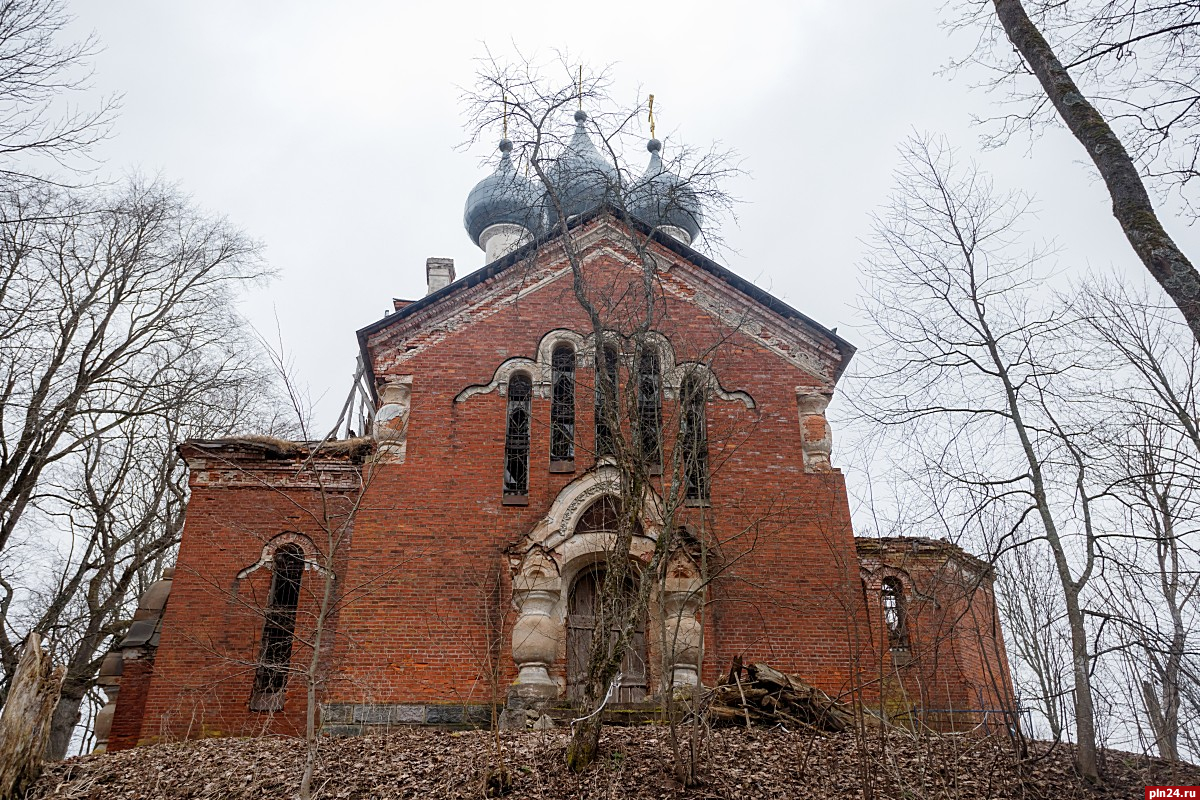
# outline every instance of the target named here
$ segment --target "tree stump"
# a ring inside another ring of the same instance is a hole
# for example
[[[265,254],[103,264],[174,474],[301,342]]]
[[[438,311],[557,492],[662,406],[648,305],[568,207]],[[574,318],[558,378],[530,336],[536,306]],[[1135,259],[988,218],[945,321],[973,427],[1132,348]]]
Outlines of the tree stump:
[[[41,649],[41,636],[32,632],[27,638],[0,719],[0,800],[13,800],[24,795],[25,791],[36,779],[42,769],[43,755],[50,735],[52,719],[66,671],[64,667],[54,667],[50,656]]]

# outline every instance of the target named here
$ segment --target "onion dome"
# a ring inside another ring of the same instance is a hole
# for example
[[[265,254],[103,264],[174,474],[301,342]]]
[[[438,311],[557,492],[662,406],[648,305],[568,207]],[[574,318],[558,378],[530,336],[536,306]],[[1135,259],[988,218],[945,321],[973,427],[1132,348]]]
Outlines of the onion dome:
[[[684,244],[689,244],[699,236],[702,217],[700,203],[694,189],[678,176],[666,168],[661,157],[662,142],[652,137],[647,144],[650,160],[646,170],[629,194],[629,210],[632,215],[653,227],[667,229],[668,233],[682,239],[671,227],[688,237]]]
[[[514,145],[507,139],[502,139],[498,145],[502,155],[496,169],[473,188],[468,195],[464,212],[464,226],[473,241],[482,248],[481,236],[488,227],[500,224],[513,224],[532,232],[538,228],[537,194],[531,181],[519,174],[513,164],[510,155]]]
[[[549,177],[567,218],[586,212],[615,197],[619,190],[619,175],[615,167],[604,158],[593,142],[585,127],[588,116],[582,109],[575,113],[576,129],[565,149],[549,170]],[[552,223],[557,220],[557,213],[552,200],[547,195],[545,204]]]

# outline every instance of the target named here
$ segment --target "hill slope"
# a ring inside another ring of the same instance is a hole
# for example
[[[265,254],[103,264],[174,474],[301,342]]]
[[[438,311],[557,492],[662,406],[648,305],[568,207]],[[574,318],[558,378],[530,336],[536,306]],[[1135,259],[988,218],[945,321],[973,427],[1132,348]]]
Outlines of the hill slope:
[[[581,777],[570,774],[564,766],[566,733],[558,730],[503,735],[501,740],[514,784],[508,798],[737,798],[741,800],[808,798],[1075,798],[1141,798],[1146,784],[1200,784],[1200,767],[1110,752],[1105,757],[1106,784],[1097,792],[1080,787],[1071,771],[1069,747],[1034,744],[1030,758],[1018,766],[1005,738],[936,737],[919,740],[897,734],[869,739],[863,751],[852,734],[813,736],[806,732],[722,730],[711,733],[705,745],[703,785],[684,791],[672,777],[668,729],[660,727],[606,729],[602,760]],[[303,742],[293,739],[217,739],[161,745],[106,755],[81,757],[49,766],[29,799],[67,798],[95,800],[288,798],[295,794],[303,756]],[[450,733],[417,728],[363,738],[329,740],[324,747],[315,785],[323,798],[481,798],[483,777],[496,763],[495,737],[487,732]],[[861,792],[864,778],[873,786],[873,795]]]

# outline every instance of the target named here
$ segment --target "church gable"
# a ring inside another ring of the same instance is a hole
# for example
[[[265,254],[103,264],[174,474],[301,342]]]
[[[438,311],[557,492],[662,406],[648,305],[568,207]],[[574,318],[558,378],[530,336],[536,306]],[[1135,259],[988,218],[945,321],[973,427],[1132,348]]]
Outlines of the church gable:
[[[529,244],[507,256],[359,331],[359,339],[370,375],[382,384],[381,375],[410,373],[404,365],[464,331],[517,305],[546,305],[545,330],[560,326],[569,305],[582,314],[571,290],[571,266],[562,248],[553,238]],[[719,323],[725,336],[741,334],[810,376],[810,381],[830,391],[854,352],[853,346],[788,305],[671,238],[658,235],[647,246],[647,256],[658,262],[655,291],[668,300]],[[617,298],[641,278],[642,264],[630,245],[630,236],[650,236],[650,230],[638,230],[638,223],[617,220],[608,209],[600,209],[575,221],[573,235],[593,293],[603,295],[604,281],[613,281],[611,294]],[[581,335],[590,331],[590,324],[573,326]],[[617,320],[623,312],[618,307],[606,310]]]

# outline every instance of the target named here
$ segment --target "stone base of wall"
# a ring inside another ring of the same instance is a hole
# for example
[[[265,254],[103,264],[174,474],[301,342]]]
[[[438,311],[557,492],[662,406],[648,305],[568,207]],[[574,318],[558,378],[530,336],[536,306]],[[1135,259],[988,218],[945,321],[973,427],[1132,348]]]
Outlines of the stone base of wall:
[[[458,729],[467,729],[492,727],[493,707],[489,705],[441,704],[324,704],[321,709],[321,733],[331,736],[356,736],[393,727],[406,726],[431,726]],[[504,712],[502,707],[496,707],[497,714]]]

